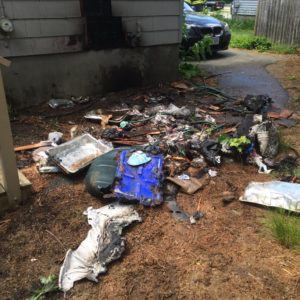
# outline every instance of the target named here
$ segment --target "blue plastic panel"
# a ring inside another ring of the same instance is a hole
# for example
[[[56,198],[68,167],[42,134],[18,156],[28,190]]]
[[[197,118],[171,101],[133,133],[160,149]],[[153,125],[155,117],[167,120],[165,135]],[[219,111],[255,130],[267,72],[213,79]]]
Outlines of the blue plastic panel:
[[[121,151],[116,176],[116,183],[114,192],[117,198],[132,201],[137,201],[146,206],[154,206],[159,204],[163,201],[162,190],[161,188],[163,180],[163,155],[149,155],[152,159],[151,161],[143,165],[134,167],[127,164],[128,159],[132,153],[132,151],[127,150],[122,152]]]

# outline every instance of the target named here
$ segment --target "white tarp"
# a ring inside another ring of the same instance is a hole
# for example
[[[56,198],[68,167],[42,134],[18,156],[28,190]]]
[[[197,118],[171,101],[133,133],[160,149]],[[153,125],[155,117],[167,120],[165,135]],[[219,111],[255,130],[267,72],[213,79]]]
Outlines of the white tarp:
[[[89,231],[85,239],[75,251],[71,250],[68,250],[63,264],[60,270],[59,279],[59,288],[65,292],[72,288],[75,281],[85,278],[97,282],[97,276],[101,273],[105,273],[107,269],[107,264],[121,257],[122,254],[125,249],[125,239],[121,237],[122,229],[135,221],[141,221],[141,219],[132,206],[117,203],[105,206],[99,209],[94,209],[90,206],[84,213],[88,217],[88,222],[92,227]]]
[[[251,182],[246,189],[244,195],[240,199],[241,201],[259,204],[266,206],[282,208],[288,210],[296,212],[300,212],[300,184],[292,183],[277,181],[272,181],[270,182],[261,183],[255,182]]]

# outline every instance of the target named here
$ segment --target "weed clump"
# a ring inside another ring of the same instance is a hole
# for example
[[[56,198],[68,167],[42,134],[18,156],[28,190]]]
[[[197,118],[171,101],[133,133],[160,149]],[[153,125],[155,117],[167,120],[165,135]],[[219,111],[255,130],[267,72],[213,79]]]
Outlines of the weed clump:
[[[231,44],[232,47],[238,48],[242,48],[251,50],[255,49],[261,52],[267,51],[271,49],[272,45],[272,44],[268,39],[264,37],[254,36],[241,36],[234,39],[233,40]]]
[[[234,31],[237,30],[254,30],[255,23],[255,19],[249,19],[237,18],[233,18],[229,19],[223,16],[221,11],[218,11],[210,15],[221,21],[225,22],[229,25],[230,29]]]
[[[287,248],[291,249],[300,250],[300,217],[294,214],[284,211],[282,208],[281,210],[277,210],[270,212],[267,216],[265,220],[266,227],[270,230],[274,238],[282,245]]]
[[[183,79],[189,80],[193,78],[194,77],[201,75],[201,71],[197,66],[190,63],[189,63],[184,62],[179,64],[179,72]]]

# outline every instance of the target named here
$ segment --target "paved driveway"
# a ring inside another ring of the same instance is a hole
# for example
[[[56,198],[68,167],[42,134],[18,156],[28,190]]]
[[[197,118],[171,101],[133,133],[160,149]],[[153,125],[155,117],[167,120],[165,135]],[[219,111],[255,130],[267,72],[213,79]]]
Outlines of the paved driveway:
[[[278,81],[269,74],[265,67],[268,65],[284,59],[284,56],[280,55],[261,53],[255,51],[251,51],[235,49],[230,49],[230,50],[219,52],[213,58],[200,62],[199,64],[202,68],[211,72],[214,74],[225,73],[224,75],[218,76],[219,88],[232,95],[237,96],[244,96],[248,94],[268,94],[275,102],[276,106],[281,107],[287,106],[289,98],[288,94],[282,87]]]

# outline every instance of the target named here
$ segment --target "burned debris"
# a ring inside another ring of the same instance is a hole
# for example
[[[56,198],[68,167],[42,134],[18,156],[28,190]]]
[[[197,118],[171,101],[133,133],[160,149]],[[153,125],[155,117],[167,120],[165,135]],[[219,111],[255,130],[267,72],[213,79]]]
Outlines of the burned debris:
[[[104,200],[108,205],[97,210],[89,208],[85,213],[92,228],[77,250],[68,251],[60,273],[59,285],[63,291],[67,291],[72,287],[74,282],[85,277],[97,281],[98,274],[105,272],[108,264],[121,256],[125,248],[125,239],[121,237],[122,228],[134,221],[142,221],[132,205],[139,204],[148,207],[160,206],[164,201],[170,213],[177,221],[189,224],[195,224],[205,217],[205,212],[198,206],[193,213],[184,211],[176,200],[179,192],[192,195],[206,188],[218,174],[224,163],[235,161],[240,164],[256,165],[259,173],[267,174],[287,166],[288,174],[281,175],[284,182],[250,183],[240,201],[248,202],[288,209],[292,202],[292,211],[299,211],[299,200],[294,196],[300,191],[294,171],[298,163],[298,154],[286,157],[278,161],[277,156],[279,148],[278,120],[288,120],[291,115],[284,110],[275,112],[271,97],[264,95],[249,95],[242,99],[235,98],[214,87],[186,82],[174,82],[168,93],[158,94],[141,94],[122,102],[120,106],[108,106],[100,102],[98,107],[83,113],[82,119],[87,128],[93,128],[93,133],[88,130],[80,132],[77,127],[72,127],[69,140],[59,132],[51,132],[47,140],[36,144],[36,147],[25,146],[22,150],[38,148],[33,151],[32,155],[40,173],[50,173],[59,172],[68,176],[85,173],[85,190],[93,196]],[[233,184],[228,182],[228,189],[220,193],[220,201],[225,207],[240,198]],[[68,102],[53,98],[49,103],[57,111],[66,112],[74,110],[79,103],[73,100],[73,105],[68,105],[63,108],[58,107]],[[176,95],[184,95],[185,103],[175,102]]]

